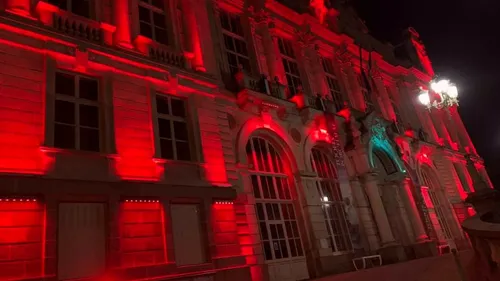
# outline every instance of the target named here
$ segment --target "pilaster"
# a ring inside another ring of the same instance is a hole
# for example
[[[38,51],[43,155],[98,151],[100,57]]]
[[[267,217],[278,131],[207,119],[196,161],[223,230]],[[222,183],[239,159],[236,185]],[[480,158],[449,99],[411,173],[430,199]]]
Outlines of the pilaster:
[[[131,42],[131,30],[130,28],[131,24],[130,20],[131,18],[129,10],[130,1],[114,0],[114,14],[116,30],[115,35],[115,44],[119,47],[130,49],[134,48]]]
[[[7,0],[6,10],[11,13],[28,18],[33,19],[31,16],[30,0]]]

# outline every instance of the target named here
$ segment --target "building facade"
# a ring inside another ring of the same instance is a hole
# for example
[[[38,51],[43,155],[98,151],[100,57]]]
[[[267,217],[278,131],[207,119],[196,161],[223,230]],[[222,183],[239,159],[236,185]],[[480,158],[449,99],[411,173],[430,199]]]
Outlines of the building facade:
[[[0,35],[0,280],[260,280],[301,280],[353,270],[353,258],[380,255],[384,264],[439,254],[454,246],[461,250],[469,245],[459,223],[470,215],[464,200],[479,178],[491,185],[482,160],[478,155],[455,107],[427,110],[415,101],[421,87],[426,88],[435,74],[417,32],[410,28],[396,47],[374,39],[349,5],[319,1],[235,0],[5,0],[1,2]]]

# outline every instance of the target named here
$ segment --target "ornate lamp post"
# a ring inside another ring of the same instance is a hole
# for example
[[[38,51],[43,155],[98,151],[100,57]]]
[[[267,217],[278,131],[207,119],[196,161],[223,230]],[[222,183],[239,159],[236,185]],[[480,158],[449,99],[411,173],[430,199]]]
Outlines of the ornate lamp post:
[[[439,81],[432,81],[430,85],[430,90],[426,90],[422,88],[420,93],[418,97],[420,103],[424,105],[429,109],[433,107],[438,109],[447,108],[451,107],[458,104],[458,91],[457,87],[448,80],[441,80]]]

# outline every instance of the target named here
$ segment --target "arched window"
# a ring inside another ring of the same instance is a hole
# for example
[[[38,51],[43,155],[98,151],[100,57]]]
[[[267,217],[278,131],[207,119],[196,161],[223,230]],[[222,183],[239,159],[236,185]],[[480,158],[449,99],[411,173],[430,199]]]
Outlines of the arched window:
[[[343,198],[339,187],[338,178],[333,164],[330,160],[327,155],[318,149],[313,148],[312,151],[311,160],[312,168],[317,174],[316,186],[320,195],[325,222],[330,238],[330,246],[334,252],[343,252],[352,250],[352,245],[349,233],[349,227],[345,212],[345,208]]]
[[[291,191],[289,175],[285,172],[289,169],[287,162],[283,160],[277,149],[268,141],[259,137],[252,137],[247,144],[246,149],[247,157],[251,179],[253,192],[256,202],[256,212],[265,256],[266,260],[288,259],[305,255],[304,254],[298,227],[297,216]]]
[[[446,218],[443,211],[443,206],[436,191],[438,187],[427,172],[423,168],[422,175],[423,184],[422,189],[422,194],[424,198],[425,203],[427,207],[432,224],[436,232],[437,237],[440,242],[443,242],[447,240],[452,239],[452,235],[449,227],[447,223]]]
[[[379,168],[383,168],[385,171],[387,176],[397,172],[397,169],[395,164],[391,158],[383,151],[379,149],[374,149],[373,151],[373,155],[377,158],[379,163],[381,163],[382,167],[376,167]]]

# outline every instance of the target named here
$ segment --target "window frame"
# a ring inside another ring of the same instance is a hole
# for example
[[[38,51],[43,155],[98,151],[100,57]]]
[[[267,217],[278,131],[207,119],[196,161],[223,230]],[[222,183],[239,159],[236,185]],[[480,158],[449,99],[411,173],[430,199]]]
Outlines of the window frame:
[[[54,84],[53,99],[50,101],[53,107],[51,113],[53,118],[50,121],[51,126],[52,142],[50,145],[56,149],[77,151],[85,153],[106,153],[106,144],[105,146],[106,135],[104,123],[105,114],[104,110],[102,92],[102,79],[98,77],[62,69],[56,69],[53,74]],[[94,128],[89,126],[82,126],[85,128],[94,130],[97,129],[99,138],[99,151],[85,150],[81,150],[80,129],[81,128],[80,121],[80,105],[91,106],[96,107],[98,114],[98,128]],[[67,126],[71,126],[74,130],[74,148],[61,148],[56,146],[56,124]],[[56,121],[56,112],[57,114],[56,104],[57,100],[73,103],[75,111],[74,112],[75,124],[69,124]],[[74,82],[74,96],[70,96],[62,94],[58,94],[56,91],[56,77],[58,73],[73,76]],[[80,87],[79,87],[81,78],[90,79],[97,82],[97,100],[95,101],[88,100],[80,97]]]
[[[329,90],[332,99],[337,111],[343,110],[344,106],[344,98],[342,89],[341,80],[336,72],[334,61],[331,57],[321,56],[321,62],[324,74],[325,74],[325,81]],[[337,89],[333,89],[336,87]],[[335,87],[331,87],[334,86],[335,84]]]
[[[303,82],[302,81],[299,68],[299,64],[296,57],[295,51],[293,47],[292,41],[286,38],[278,37],[277,41],[279,53],[281,59],[286,80],[287,84],[286,85],[290,95],[286,98],[291,98],[297,94],[299,87],[302,87]],[[295,73],[291,72],[291,70],[295,69],[298,71]],[[289,71],[286,70],[289,69]]]
[[[155,131],[154,135],[155,139],[155,153],[156,157],[169,161],[186,162],[191,163],[196,161],[196,153],[194,145],[194,139],[192,129],[188,103],[189,99],[186,97],[174,95],[158,91],[152,91],[152,104],[153,120],[155,123]],[[182,122],[185,124],[187,140],[177,140],[175,137],[174,126],[174,122]],[[187,147],[189,148],[189,160],[178,159],[176,143],[177,141],[187,143]],[[176,116],[172,114],[172,105],[171,101],[173,99],[183,101],[185,117]],[[173,157],[172,159],[164,158],[162,154],[161,141],[162,139],[166,139],[172,142],[172,149]],[[168,120],[170,125],[170,138],[161,137],[159,119]],[[167,114],[158,112],[157,97],[168,99],[167,100],[170,114]]]
[[[403,120],[398,102],[396,100],[396,91],[393,91],[391,87],[389,85],[385,85],[385,87],[389,101],[393,110],[396,120],[396,125],[402,134],[405,130],[404,120]]]
[[[314,146],[311,150],[311,154],[310,158],[312,171],[316,172],[315,183],[320,198],[325,224],[329,238],[330,246],[334,255],[339,255],[352,252],[354,251],[352,240],[349,230],[349,221],[347,215],[345,212],[345,204],[339,184],[337,172],[333,160],[321,149]],[[320,171],[317,164],[327,164],[325,171]],[[325,194],[323,182],[325,183],[332,198],[331,198]],[[340,249],[336,237],[345,241],[338,241],[343,243],[344,249]],[[338,225],[334,227],[332,221],[336,220]],[[336,212],[336,218],[332,218],[332,213]],[[321,159],[314,157],[319,155]],[[322,161],[322,163],[318,163],[317,160]],[[342,214],[338,212],[342,210]]]
[[[140,0],[135,0],[137,4],[136,6],[137,20],[137,34],[145,37],[150,39],[157,44],[168,46],[173,45],[174,41],[175,41],[170,31],[169,23],[170,21],[172,25],[176,22],[169,20],[172,19],[169,6],[170,1],[163,1],[163,9],[158,8],[152,4],[152,0],[146,0],[147,2]],[[160,27],[160,28],[165,30],[166,38],[166,42],[162,42],[158,41],[155,28],[157,27],[154,20],[154,13],[158,13],[163,15],[165,19],[164,24],[164,28]],[[145,35],[141,33],[141,22],[143,22],[150,26],[151,30],[151,37]],[[140,15],[140,7],[147,9],[149,14],[149,22],[141,20]]]
[[[222,23],[222,17],[227,16],[229,20],[229,24],[231,29],[233,29],[231,17],[239,17],[235,13],[231,13],[231,12],[221,9],[218,15],[218,20],[220,25],[222,41],[223,48],[225,53],[228,67],[231,72],[232,68],[236,67],[235,71],[239,69],[239,65],[245,66],[240,63],[240,59],[246,59],[248,62],[248,69],[242,68],[248,73],[252,73],[252,69],[250,56],[249,52],[248,43],[245,36],[246,35],[242,20],[239,21],[242,34],[235,33],[233,30],[226,29]],[[245,55],[236,51],[230,50],[226,47],[226,36],[231,39],[236,50],[236,41],[243,42],[246,50],[247,54]],[[232,66],[229,61],[229,54],[234,55],[237,61],[237,65],[235,66]]]
[[[262,163],[264,169],[260,168],[259,164],[253,165],[249,163],[249,175],[255,203],[256,220],[259,228],[260,241],[262,245],[263,253],[266,263],[279,262],[299,259],[303,259],[306,255],[300,231],[300,221],[297,214],[296,207],[296,202],[292,191],[293,183],[280,164],[282,163],[280,152],[269,140],[259,136],[252,136],[248,141],[246,146],[247,158],[250,152],[252,158],[251,163]],[[263,151],[261,145],[263,142],[267,150],[267,155],[260,153],[261,159],[257,154],[255,148],[255,142],[259,143],[259,151]],[[262,183],[265,181],[268,188],[268,198],[265,198],[265,194]],[[270,257],[266,254],[266,242],[269,249]],[[277,244],[281,257],[277,257],[276,248]],[[279,237],[279,228],[281,228],[284,237]],[[273,226],[277,237],[273,239]],[[260,196],[256,194],[256,186],[258,188]],[[271,188],[269,178],[272,182],[272,191]],[[272,155],[270,147],[274,152],[274,156]],[[270,169],[266,169],[266,162]],[[293,242],[294,249],[290,248]],[[265,226],[265,232],[263,232],[263,226]],[[274,217],[277,213],[278,218]],[[275,198],[272,198],[272,192]],[[269,217],[272,212],[272,218]],[[285,251],[287,256],[284,255]]]

